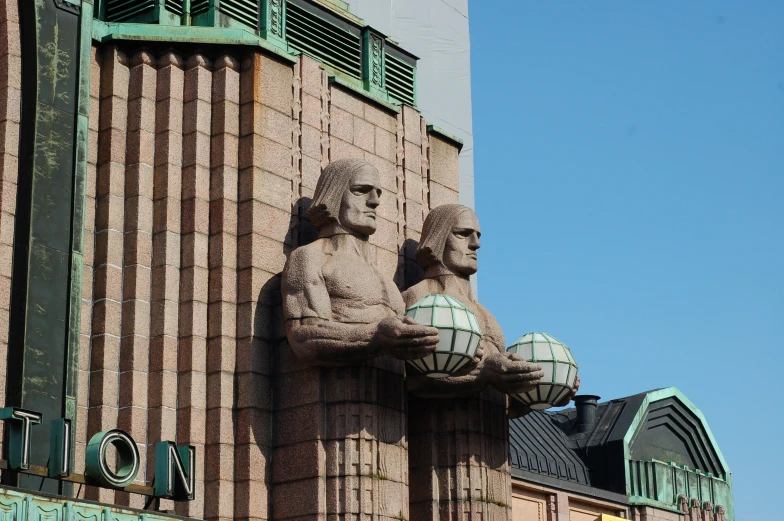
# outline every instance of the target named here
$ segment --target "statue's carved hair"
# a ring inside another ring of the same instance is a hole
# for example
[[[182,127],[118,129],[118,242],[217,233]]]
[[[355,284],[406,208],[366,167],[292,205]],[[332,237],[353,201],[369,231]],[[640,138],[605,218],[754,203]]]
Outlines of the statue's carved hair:
[[[454,225],[461,214],[465,212],[474,212],[470,208],[457,204],[446,204],[435,208],[429,213],[425,220],[420,242],[415,252],[415,257],[418,264],[424,269],[434,264],[442,262],[446,243]]]
[[[374,167],[362,159],[341,159],[332,162],[325,168],[317,183],[312,203],[308,211],[308,217],[313,225],[320,228],[338,219],[342,197],[349,188],[352,177],[357,171],[366,166]]]

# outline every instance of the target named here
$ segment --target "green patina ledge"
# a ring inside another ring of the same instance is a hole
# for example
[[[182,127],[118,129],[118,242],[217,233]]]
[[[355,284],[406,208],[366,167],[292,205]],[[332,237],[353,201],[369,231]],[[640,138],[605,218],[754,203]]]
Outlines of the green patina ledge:
[[[172,26],[136,23],[108,23],[95,19],[92,23],[92,37],[94,41],[101,43],[116,41],[161,42],[196,44],[234,45],[257,47],[294,64],[302,53],[295,51],[289,52],[249,31],[238,28],[230,28],[187,26]],[[366,90],[361,80],[350,77],[320,61],[321,66],[328,72],[330,83],[348,90],[396,114],[401,111],[401,105],[389,101],[385,96]],[[445,133],[445,137],[462,145],[458,138]]]
[[[726,509],[727,519],[734,520],[734,503],[732,495],[732,475],[725,459],[702,412],[684,395],[675,386],[648,392],[625,434],[623,441],[627,490],[631,504],[652,506],[678,512],[678,496],[682,494],[689,499],[698,499],[702,503],[709,501]],[[724,475],[718,476],[670,463],[655,460],[649,461],[639,461],[632,459],[631,445],[638,428],[644,423],[650,404],[669,398],[675,399],[685,406],[698,420],[718,458]]]
[[[428,134],[436,135],[448,141],[457,146],[459,152],[461,151],[464,145],[464,141],[460,138],[450,133],[435,125],[430,124],[426,126]]]
[[[186,520],[191,518],[170,515],[158,512],[144,511],[107,505],[84,500],[73,501],[69,498],[39,493],[30,493],[12,488],[0,487],[0,516],[4,519],[20,520],[39,519],[58,519],[62,520],[85,519],[92,519],[96,521],[115,521],[119,519],[126,521],[163,521]]]
[[[93,40],[97,42],[122,41],[157,42],[256,46],[289,62],[293,63],[297,60],[296,56],[290,53],[249,31],[237,28],[157,25],[153,24],[133,23],[108,23],[94,19],[92,25],[92,32]]]

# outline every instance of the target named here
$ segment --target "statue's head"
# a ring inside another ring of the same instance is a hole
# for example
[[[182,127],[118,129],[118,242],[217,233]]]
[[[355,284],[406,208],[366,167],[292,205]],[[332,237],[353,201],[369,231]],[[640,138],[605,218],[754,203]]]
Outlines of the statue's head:
[[[376,211],[381,197],[380,175],[377,169],[369,163],[360,159],[342,159],[331,162],[324,170],[317,183],[312,204],[308,211],[308,215],[313,225],[320,229],[335,223],[350,231],[365,235],[372,235],[376,230]]]
[[[478,271],[477,252],[481,245],[479,239],[481,235],[478,219],[474,211],[465,206],[456,204],[449,204],[434,208],[428,215],[425,221],[420,242],[415,254],[417,261],[425,271],[435,265],[440,265],[456,275],[467,277]]]

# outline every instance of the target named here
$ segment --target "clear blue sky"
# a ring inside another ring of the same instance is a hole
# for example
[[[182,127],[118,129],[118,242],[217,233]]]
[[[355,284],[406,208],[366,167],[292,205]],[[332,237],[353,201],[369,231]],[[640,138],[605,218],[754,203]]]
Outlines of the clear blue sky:
[[[478,296],[500,321],[509,342],[529,331],[547,331],[571,346],[579,362],[584,392],[612,398],[675,385],[703,411],[733,473],[738,521],[781,520],[781,473],[784,466],[784,397],[780,391],[784,357],[784,1],[685,1],[679,2],[476,0],[470,2],[477,209],[483,229]]]

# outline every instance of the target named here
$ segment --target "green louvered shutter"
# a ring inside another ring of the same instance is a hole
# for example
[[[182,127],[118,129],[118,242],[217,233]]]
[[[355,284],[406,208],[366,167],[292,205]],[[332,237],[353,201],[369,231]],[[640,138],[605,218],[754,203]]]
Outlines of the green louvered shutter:
[[[154,15],[155,5],[155,0],[105,0],[105,20],[108,22],[147,22]]]
[[[210,7],[210,0],[191,0],[191,17],[208,12]]]
[[[259,27],[259,0],[191,0],[190,11],[192,25],[212,27],[232,27],[252,29],[256,33]]]
[[[239,22],[244,25],[256,30],[258,29],[259,10],[259,4],[258,0],[220,0],[219,7],[219,11],[224,15]]]
[[[413,106],[416,106],[416,58],[387,43],[385,57],[385,86],[390,97],[402,103]]]
[[[286,4],[286,37],[288,45],[291,49],[305,53],[339,71],[358,79],[362,77],[362,52],[361,29],[333,15],[327,10],[303,0],[288,0]]]
[[[183,4],[183,0],[165,0],[165,9],[179,16],[182,16],[184,8]]]

